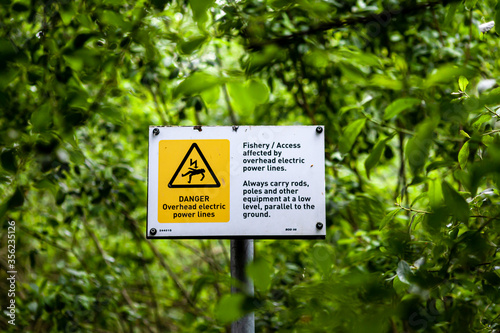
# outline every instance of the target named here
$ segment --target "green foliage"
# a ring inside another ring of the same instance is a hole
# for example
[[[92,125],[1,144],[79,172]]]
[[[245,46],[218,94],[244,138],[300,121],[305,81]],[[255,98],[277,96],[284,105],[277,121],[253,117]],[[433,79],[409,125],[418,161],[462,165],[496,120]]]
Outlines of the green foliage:
[[[384,117],[385,120],[388,120],[399,114],[409,108],[417,106],[421,102],[419,99],[413,98],[402,98],[396,100],[389,105],[385,110]]]
[[[246,296],[240,293],[232,294],[224,295],[220,300],[215,310],[215,314],[218,320],[224,323],[229,323],[233,321],[237,320],[243,316],[247,312],[243,311]]]
[[[343,132],[342,137],[339,143],[339,149],[341,153],[347,153],[351,150],[354,143],[357,137],[363,129],[366,123],[366,119],[359,119],[354,121],[346,127]]]
[[[426,164],[432,143],[432,139],[436,123],[435,119],[428,119],[418,125],[416,129],[415,134],[412,138],[409,139],[405,147],[405,154],[409,164],[411,171],[414,176],[418,176],[423,169]]]
[[[382,156],[382,155],[386,148],[387,141],[388,141],[393,137],[391,136],[386,138],[381,137],[375,145],[369,155],[366,159],[364,164],[365,166],[366,173],[368,178],[370,178],[370,170],[374,167],[376,166]]]
[[[500,148],[500,100],[498,51],[499,46],[500,6],[496,1],[297,1],[123,1],[47,2],[35,1],[0,2],[0,226],[0,253],[7,253],[7,220],[16,221],[17,287],[16,328],[0,319],[0,331],[51,332],[67,331],[120,332],[224,332],[230,321],[254,310],[258,332],[494,332],[499,330]],[[152,124],[177,126],[251,124],[325,124],[327,235],[326,241],[256,241],[256,259],[247,269],[255,284],[255,297],[230,293],[228,241],[148,241],[144,238],[147,191],[147,127]],[[495,28],[481,34],[478,24],[495,21]],[[0,290],[7,290],[5,275],[1,275]]]
[[[269,263],[265,259],[259,258],[253,262],[248,265],[246,271],[247,275],[253,280],[254,285],[257,290],[266,292],[270,287],[273,271],[273,270]]]
[[[457,218],[458,221],[467,222],[470,214],[469,208],[468,204],[462,196],[450,186],[447,182],[443,182],[442,187],[443,195],[445,203],[450,214]]]

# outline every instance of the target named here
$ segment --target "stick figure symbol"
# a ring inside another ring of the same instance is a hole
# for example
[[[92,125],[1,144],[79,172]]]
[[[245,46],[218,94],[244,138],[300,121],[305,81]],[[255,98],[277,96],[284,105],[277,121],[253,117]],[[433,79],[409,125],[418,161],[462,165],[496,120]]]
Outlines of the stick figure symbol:
[[[205,177],[205,169],[198,169],[192,168],[190,167],[188,172],[184,174],[182,174],[182,177],[188,176],[189,174],[189,178],[188,183],[191,183],[192,177],[192,176],[201,174],[202,176],[200,180],[202,182]]]

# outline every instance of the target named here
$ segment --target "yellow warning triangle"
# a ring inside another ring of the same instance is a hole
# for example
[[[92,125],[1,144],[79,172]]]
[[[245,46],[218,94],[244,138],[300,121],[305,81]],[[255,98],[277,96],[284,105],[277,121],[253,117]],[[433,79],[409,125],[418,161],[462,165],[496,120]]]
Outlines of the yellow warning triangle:
[[[192,188],[215,187],[220,187],[220,183],[200,149],[196,143],[193,143],[187,152],[179,166],[169,182],[168,186],[171,188]]]

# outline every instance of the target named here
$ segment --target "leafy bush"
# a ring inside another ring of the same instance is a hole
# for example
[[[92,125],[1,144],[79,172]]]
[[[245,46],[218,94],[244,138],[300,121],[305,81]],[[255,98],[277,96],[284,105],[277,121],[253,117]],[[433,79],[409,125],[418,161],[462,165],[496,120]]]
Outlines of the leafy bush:
[[[175,1],[33,1],[1,2],[0,7],[0,135],[2,243],[2,271],[7,271],[7,221],[16,220],[17,320],[14,328],[3,315],[0,324],[3,330],[31,332],[81,331],[216,332],[227,330],[229,321],[255,310],[257,331],[414,332],[491,332],[500,330],[499,220],[500,140],[498,34],[490,21],[500,25],[500,8],[496,1],[459,1],[427,2],[382,0],[348,1]],[[226,125],[235,124],[324,124],[326,129],[327,203],[328,228],[326,241],[258,241],[255,260],[248,269],[256,284],[256,296],[230,295],[228,241],[147,241],[144,236],[146,213],[147,125]],[[2,296],[8,288],[6,278],[1,278]]]

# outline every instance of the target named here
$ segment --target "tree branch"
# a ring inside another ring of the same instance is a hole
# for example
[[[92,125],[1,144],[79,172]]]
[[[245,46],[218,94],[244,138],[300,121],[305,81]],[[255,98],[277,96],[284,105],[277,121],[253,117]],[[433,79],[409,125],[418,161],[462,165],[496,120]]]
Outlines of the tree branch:
[[[304,31],[297,31],[287,35],[256,42],[250,42],[247,46],[248,49],[253,50],[258,50],[268,45],[276,44],[284,46],[296,41],[302,40],[305,36],[317,34],[326,31],[338,28],[347,27],[360,24],[367,24],[371,22],[384,21],[389,17],[395,17],[400,16],[404,17],[417,15],[419,12],[433,8],[439,5],[445,6],[451,3],[458,2],[458,0],[444,0],[442,1],[432,1],[425,3],[421,3],[411,6],[390,10],[386,10],[378,14],[372,14],[365,16],[359,16],[344,18],[320,24],[312,27]]]

